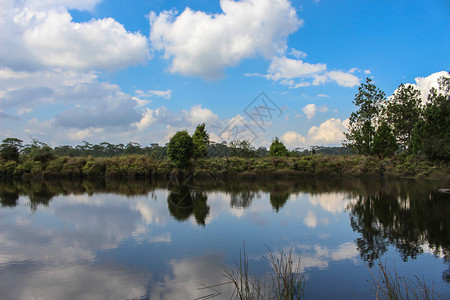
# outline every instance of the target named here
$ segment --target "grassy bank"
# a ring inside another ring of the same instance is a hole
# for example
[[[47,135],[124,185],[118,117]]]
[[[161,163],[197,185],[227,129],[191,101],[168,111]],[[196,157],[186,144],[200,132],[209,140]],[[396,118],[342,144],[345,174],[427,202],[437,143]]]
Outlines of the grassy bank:
[[[339,176],[361,176],[370,175],[404,177],[439,178],[450,178],[450,166],[446,164],[431,163],[422,157],[414,156],[399,155],[392,158],[381,160],[375,157],[358,155],[338,156],[313,155],[296,157],[273,158],[275,157],[249,158],[229,157],[192,160],[190,167],[182,170],[178,168],[170,160],[158,160],[145,155],[128,155],[106,158],[57,156],[47,160],[38,160],[32,157],[23,156],[17,161],[10,161],[0,160],[0,178],[84,178],[145,178],[157,176],[167,176],[184,173],[200,177],[211,177],[216,178],[233,176],[252,177],[286,177],[303,175],[320,176],[326,175]]]

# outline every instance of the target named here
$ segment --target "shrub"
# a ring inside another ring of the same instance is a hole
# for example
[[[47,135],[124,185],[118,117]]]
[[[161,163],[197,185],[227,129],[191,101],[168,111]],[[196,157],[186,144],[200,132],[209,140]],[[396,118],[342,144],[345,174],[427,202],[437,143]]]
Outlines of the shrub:
[[[192,138],[186,131],[179,131],[171,138],[169,143],[167,152],[170,159],[174,162],[177,167],[183,168],[188,166],[192,157],[193,159],[194,152],[194,148]]]

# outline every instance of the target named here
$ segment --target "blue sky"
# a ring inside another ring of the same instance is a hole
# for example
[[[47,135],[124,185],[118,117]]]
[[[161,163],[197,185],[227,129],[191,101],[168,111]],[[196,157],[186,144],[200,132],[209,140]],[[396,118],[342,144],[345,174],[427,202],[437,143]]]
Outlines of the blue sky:
[[[197,124],[205,122],[212,140],[219,142],[247,138],[256,146],[268,146],[276,135],[291,148],[341,144],[350,114],[355,108],[352,101],[359,85],[369,76],[388,95],[392,94],[401,82],[415,84],[423,93],[436,84],[436,79],[450,69],[450,4],[445,0],[425,1],[239,0],[144,1],[106,0],[6,0],[1,2],[0,71],[0,138],[17,137],[28,143],[32,137],[53,145],[108,142],[117,143],[137,142],[143,145],[154,143],[165,144],[176,131],[186,129],[192,134]]]

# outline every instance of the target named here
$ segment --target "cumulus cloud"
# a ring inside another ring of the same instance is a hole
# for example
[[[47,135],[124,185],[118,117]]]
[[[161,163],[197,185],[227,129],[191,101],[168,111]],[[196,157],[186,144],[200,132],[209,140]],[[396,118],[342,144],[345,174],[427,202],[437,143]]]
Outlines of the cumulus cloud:
[[[30,27],[23,34],[24,44],[38,61],[44,66],[72,68],[77,69],[97,69],[116,70],[145,61],[147,57],[147,39],[139,33],[128,33],[123,26],[112,18],[93,20],[83,23],[74,23],[70,14],[66,11],[62,12],[52,10],[47,12],[21,16],[24,23]]]
[[[163,106],[153,110],[147,108],[143,111],[141,119],[133,124],[140,131],[144,130],[154,123],[158,122],[167,126],[170,126],[174,132],[179,129],[191,129],[195,126],[201,123],[205,123],[209,126],[213,127],[219,123],[219,116],[210,110],[199,105],[194,105],[188,110],[181,110],[181,112],[177,113],[170,111],[165,107]]]
[[[315,104],[308,104],[301,110],[306,114],[307,118],[307,119],[311,119],[315,115],[317,108]]]
[[[350,70],[350,72],[336,71],[327,71],[327,65],[322,63],[313,64],[307,63],[300,59],[292,59],[285,56],[277,56],[273,58],[266,74],[262,74],[254,73],[245,75],[252,76],[260,76],[270,80],[276,81],[284,85],[290,86],[290,88],[294,88],[323,85],[329,82],[334,82],[343,87],[353,87],[359,84],[359,78],[351,73],[357,70],[355,69]]]
[[[345,138],[344,132],[347,131],[349,119],[342,121],[339,119],[332,118],[327,120],[318,126],[314,126],[310,128],[308,132],[306,137],[294,131],[289,131],[282,135],[281,139],[287,147],[291,148],[295,148],[302,147],[308,145],[335,145],[340,144]]]
[[[209,79],[213,79],[222,76],[224,68],[236,65],[243,59],[253,57],[259,54],[267,58],[271,58],[278,53],[284,53],[287,47],[286,40],[289,35],[294,32],[303,24],[303,20],[298,18],[295,10],[287,0],[244,0],[240,1],[226,0],[220,0],[220,7],[224,13],[212,15],[201,11],[194,11],[187,7],[178,17],[175,11],[166,11],[158,15],[152,11],[150,15],[150,22],[151,26],[150,39],[154,48],[163,51],[165,59],[172,59],[169,72],[192,76],[199,76]]]
[[[300,134],[294,131],[289,131],[285,133],[280,138],[287,147],[292,148],[300,147],[305,145],[306,143],[306,138]]]
[[[147,39],[139,33],[130,33],[119,23],[111,18],[79,23],[73,22],[70,14],[64,4],[68,5],[75,1],[58,2],[54,1],[44,1],[43,5],[34,5],[36,1],[2,3],[3,11],[0,15],[0,26],[7,29],[0,37],[0,42],[3,46],[0,50],[0,61],[1,65],[17,70],[33,70],[51,67],[66,68],[82,70],[99,69],[116,70],[145,61],[148,57]],[[72,5],[73,7],[88,8],[94,1],[81,1],[79,5]]]
[[[308,132],[308,140],[311,144],[320,145],[327,145],[338,144],[342,142],[345,138],[344,133],[348,127],[348,119],[343,121],[339,119],[331,118],[322,123],[319,127],[315,126],[311,127]]]
[[[433,88],[437,88],[435,89],[439,90],[439,86],[438,79],[442,77],[443,76],[450,77],[449,72],[445,71],[441,71],[432,74],[426,77],[419,77],[415,78],[415,84],[410,84],[412,85],[421,92],[421,98],[423,103],[427,102],[429,94],[430,94],[429,91]]]
[[[319,107],[314,104],[307,104],[302,110],[305,114],[306,115],[308,120],[314,117],[317,111],[321,112],[323,113],[328,111],[328,107],[324,106]]]
[[[348,87],[353,87],[359,85],[359,78],[352,74],[341,71],[331,71],[326,73],[329,79],[335,81],[339,86]]]

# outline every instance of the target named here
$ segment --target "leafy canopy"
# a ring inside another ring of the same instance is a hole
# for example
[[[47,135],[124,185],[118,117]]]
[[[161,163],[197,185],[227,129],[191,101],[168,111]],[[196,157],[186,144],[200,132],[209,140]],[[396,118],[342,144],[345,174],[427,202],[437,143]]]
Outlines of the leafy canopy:
[[[278,138],[276,136],[272,143],[269,150],[269,156],[278,157],[284,157],[289,155],[289,151],[287,150],[285,146]]]
[[[358,89],[358,92],[355,96],[353,103],[359,107],[357,111],[352,113],[349,119],[349,127],[348,132],[344,134],[349,142],[344,145],[359,153],[369,155],[373,154],[373,141],[375,133],[376,125],[380,112],[380,105],[385,99],[385,93],[375,86],[370,78],[367,78],[365,83],[362,83]]]
[[[167,152],[170,159],[174,162],[176,166],[184,168],[188,166],[191,158],[193,158],[194,154],[194,147],[192,138],[185,129],[184,131],[178,131],[170,140],[168,146]]]
[[[7,138],[3,140],[1,145],[0,146],[0,157],[5,160],[7,160],[18,161],[19,157],[19,152],[22,147],[22,140],[15,138]]]
[[[209,136],[205,129],[205,123],[203,123],[198,125],[192,137],[194,148],[194,156],[195,158],[199,158],[206,157],[208,152],[209,138]]]

